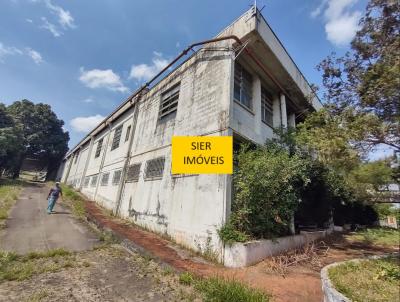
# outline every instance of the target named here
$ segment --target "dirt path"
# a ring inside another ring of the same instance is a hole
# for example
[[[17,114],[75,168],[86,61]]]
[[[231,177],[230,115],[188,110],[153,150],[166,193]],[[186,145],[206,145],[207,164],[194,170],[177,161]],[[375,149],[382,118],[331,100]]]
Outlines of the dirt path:
[[[71,264],[66,268],[56,271],[42,273],[20,281],[6,281],[0,282],[0,302],[25,302],[39,301],[44,302],[48,301],[67,302],[101,302],[112,301],[125,302],[194,301],[198,301],[191,288],[179,284],[177,276],[170,271],[162,269],[158,264],[135,253],[129,253],[119,245],[113,245],[85,252],[80,252],[71,256],[67,256]],[[55,261],[55,258],[48,258],[40,263],[43,267],[48,262]],[[63,259],[59,258],[56,262],[60,263]],[[33,261],[33,265],[39,265]]]
[[[321,302],[323,298],[321,289],[320,272],[321,267],[312,267],[306,263],[293,266],[282,276],[278,274],[269,272],[268,262],[264,261],[251,267],[239,269],[230,269],[202,261],[197,257],[191,256],[181,248],[153,233],[145,231],[121,220],[109,217],[104,211],[93,202],[87,202],[86,207],[88,218],[97,224],[100,228],[112,230],[119,238],[127,240],[132,244],[133,248],[144,251],[162,262],[166,263],[181,271],[188,271],[201,276],[222,276],[231,279],[237,279],[253,287],[261,289],[272,294],[274,302]],[[339,236],[328,243],[329,249],[327,254],[320,259],[322,266],[338,261],[378,254],[393,252],[393,249],[347,242],[343,237]]]
[[[68,210],[66,210],[57,203],[54,209],[56,213],[49,215],[46,213],[48,188],[42,184],[31,184],[23,189],[6,222],[6,228],[0,233],[0,249],[8,251],[13,251],[21,254],[33,251],[43,251],[58,248],[64,248],[71,251],[77,251],[88,250],[97,245],[99,240],[93,232],[84,224],[77,221]]]

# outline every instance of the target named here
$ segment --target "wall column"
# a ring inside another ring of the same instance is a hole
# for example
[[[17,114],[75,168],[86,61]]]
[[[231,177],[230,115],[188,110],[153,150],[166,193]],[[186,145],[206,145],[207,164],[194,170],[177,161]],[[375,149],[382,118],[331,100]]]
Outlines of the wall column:
[[[94,136],[91,136],[90,144],[88,150],[88,154],[86,160],[84,169],[82,173],[81,182],[80,180],[79,190],[81,190],[83,186],[83,185],[87,170],[91,157],[92,148],[94,143]]]
[[[290,113],[288,116],[288,127],[295,128],[296,126],[295,117],[295,113]]]
[[[287,114],[286,105],[286,96],[282,93],[280,93],[280,101],[281,119],[281,125],[283,128],[287,128],[288,124]]]

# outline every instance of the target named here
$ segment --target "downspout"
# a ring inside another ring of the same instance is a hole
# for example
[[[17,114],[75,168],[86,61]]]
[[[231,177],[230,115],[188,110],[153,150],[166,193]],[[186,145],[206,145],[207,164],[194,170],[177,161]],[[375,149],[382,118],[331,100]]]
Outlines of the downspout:
[[[99,185],[101,180],[100,176],[101,176],[102,169],[104,164],[106,154],[108,149],[109,141],[109,140],[111,136],[111,124],[109,124],[108,126],[109,130],[108,128],[109,133],[108,134],[106,143],[101,162],[99,169],[97,182],[95,191],[93,196],[93,200],[95,201]]]
[[[136,126],[137,122],[137,118],[139,110],[139,103],[138,103],[142,95],[140,94],[136,100],[136,102],[132,119],[132,126],[131,133],[129,138],[128,149],[125,158],[125,160],[121,175],[120,182],[118,188],[116,200],[116,206],[114,210],[114,213],[116,216],[120,214],[120,210],[122,201],[122,195],[125,185],[125,178],[130,159],[131,150],[133,145],[133,140],[135,133]]]

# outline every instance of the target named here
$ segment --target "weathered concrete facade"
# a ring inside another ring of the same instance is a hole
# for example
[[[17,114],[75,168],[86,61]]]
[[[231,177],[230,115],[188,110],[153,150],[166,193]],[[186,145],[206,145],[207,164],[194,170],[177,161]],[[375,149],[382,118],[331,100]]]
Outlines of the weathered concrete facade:
[[[231,176],[214,174],[206,175],[171,175],[171,136],[220,136],[233,135],[236,140],[247,140],[262,144],[273,135],[273,127],[294,126],[299,115],[305,111],[318,109],[321,105],[315,97],[308,101],[311,89],[300,72],[258,11],[252,8],[221,32],[218,37],[236,35],[244,45],[240,45],[233,39],[207,44],[143,94],[133,94],[65,156],[61,181],[72,185],[88,197],[121,216],[151,230],[169,235],[178,242],[191,248],[202,251],[211,249],[223,257],[223,247],[218,239],[217,230],[229,216],[231,204]],[[247,48],[260,60],[256,63],[247,55]],[[265,72],[266,68],[270,73],[269,77]]]

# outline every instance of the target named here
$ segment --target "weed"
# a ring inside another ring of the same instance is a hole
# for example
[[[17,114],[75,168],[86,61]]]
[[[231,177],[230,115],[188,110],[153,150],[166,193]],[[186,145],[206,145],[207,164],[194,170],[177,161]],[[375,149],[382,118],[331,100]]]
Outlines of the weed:
[[[0,282],[6,280],[23,280],[31,277],[32,275],[47,272],[53,272],[58,271],[63,268],[74,267],[73,257],[70,253],[62,249],[57,249],[44,252],[33,252],[23,256],[17,255],[14,253],[4,252],[0,251]]]
[[[328,271],[329,277],[332,281],[336,289],[353,301],[378,301],[383,302],[398,301],[398,284],[400,276],[399,259],[393,258],[382,258],[384,259],[364,260],[357,262],[347,262],[337,266],[333,267]]]
[[[45,290],[41,290],[37,292],[36,292],[30,296],[27,300],[27,302],[39,302],[43,300],[45,298],[49,296],[49,293]]]
[[[182,284],[190,286],[191,285],[192,285],[195,280],[195,278],[192,274],[188,272],[183,272],[185,273],[180,274],[179,278],[179,282]]]
[[[218,234],[220,238],[225,244],[230,245],[231,245],[236,242],[244,242],[250,240],[250,237],[246,234],[237,230],[233,224],[229,222],[228,222],[219,229],[218,230]]]

